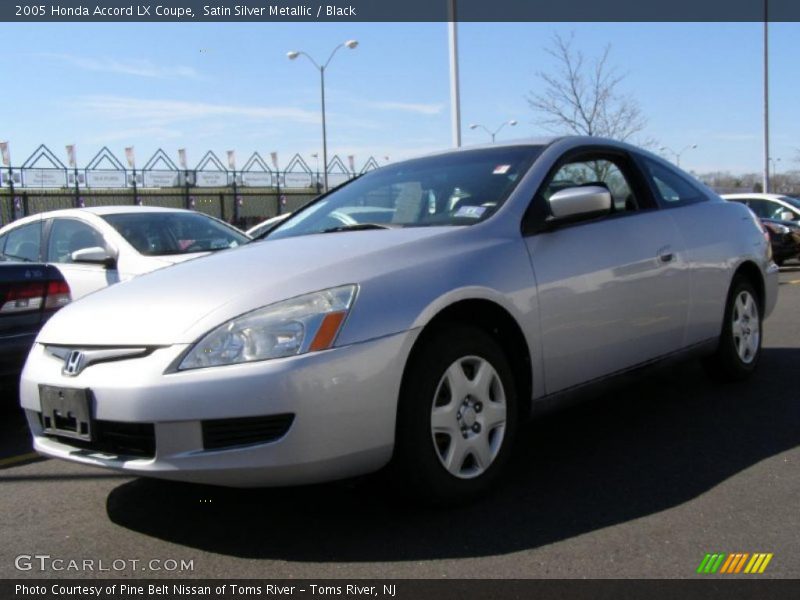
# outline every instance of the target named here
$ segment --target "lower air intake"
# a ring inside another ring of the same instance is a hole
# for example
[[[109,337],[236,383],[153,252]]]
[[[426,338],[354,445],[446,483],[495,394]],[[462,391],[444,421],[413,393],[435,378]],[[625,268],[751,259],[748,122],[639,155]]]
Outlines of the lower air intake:
[[[207,450],[211,450],[267,443],[281,438],[287,433],[293,422],[294,414],[289,413],[268,416],[213,420],[202,421],[203,447]]]

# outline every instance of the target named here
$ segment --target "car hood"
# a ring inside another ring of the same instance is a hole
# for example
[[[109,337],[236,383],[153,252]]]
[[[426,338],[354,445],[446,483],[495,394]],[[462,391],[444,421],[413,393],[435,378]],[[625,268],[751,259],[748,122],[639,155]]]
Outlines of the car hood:
[[[209,252],[195,252],[195,253],[146,256],[147,259],[153,263],[159,263],[164,266],[168,266],[209,255]]]
[[[407,261],[410,253],[420,252],[419,241],[455,233],[462,229],[448,226],[318,234],[254,243],[161,269],[99,291],[63,308],[51,318],[39,334],[40,343],[87,346],[164,345],[194,342],[207,331],[243,313],[299,295],[340,285],[355,283],[384,272],[398,256]]]

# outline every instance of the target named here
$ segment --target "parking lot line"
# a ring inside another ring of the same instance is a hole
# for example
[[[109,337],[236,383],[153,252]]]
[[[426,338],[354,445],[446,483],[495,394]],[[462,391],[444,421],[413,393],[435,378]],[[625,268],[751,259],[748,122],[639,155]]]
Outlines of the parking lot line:
[[[38,453],[34,452],[31,452],[23,454],[0,459],[0,468],[11,466],[16,464],[32,460],[41,457]]]

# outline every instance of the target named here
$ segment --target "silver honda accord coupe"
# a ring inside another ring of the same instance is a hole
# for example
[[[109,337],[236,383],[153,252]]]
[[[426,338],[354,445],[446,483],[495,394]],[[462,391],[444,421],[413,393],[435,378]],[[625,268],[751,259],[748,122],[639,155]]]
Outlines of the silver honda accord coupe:
[[[393,164],[364,175],[309,204],[269,232],[263,240],[164,269],[92,294],[58,312],[41,331],[21,377],[21,399],[38,453],[142,476],[233,486],[273,486],[319,482],[376,471],[388,465],[406,488],[441,502],[469,498],[491,486],[504,466],[522,423],[538,404],[669,357],[699,352],[712,376],[733,381],[750,376],[760,359],[762,322],[777,302],[777,273],[763,229],[746,206],[727,202],[666,161],[635,147],[603,139],[568,137],[458,150]]]

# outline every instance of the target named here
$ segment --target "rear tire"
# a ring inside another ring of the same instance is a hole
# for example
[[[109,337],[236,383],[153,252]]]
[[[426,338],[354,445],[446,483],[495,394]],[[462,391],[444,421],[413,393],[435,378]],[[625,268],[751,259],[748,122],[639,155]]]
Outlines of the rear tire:
[[[518,404],[514,378],[505,354],[497,342],[483,330],[471,326],[454,325],[432,333],[412,356],[405,373],[399,403],[393,466],[403,490],[424,501],[435,504],[450,504],[470,500],[490,489],[495,483],[507,461],[514,441],[518,423]]]
[[[758,296],[750,280],[743,276],[739,275],[733,279],[727,300],[722,330],[716,352],[705,361],[705,367],[713,378],[722,381],[739,381],[748,378],[755,370],[761,354],[762,309],[758,300]]]

